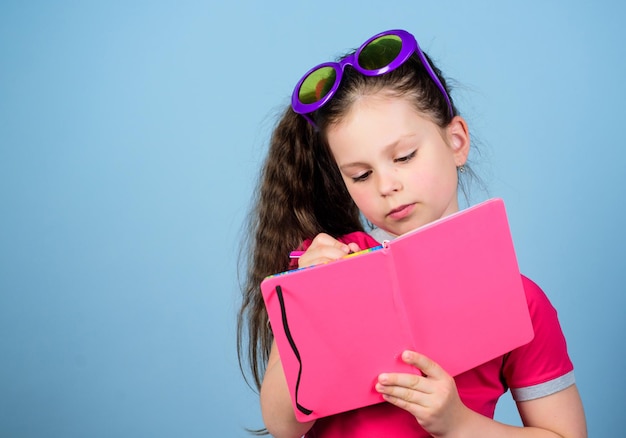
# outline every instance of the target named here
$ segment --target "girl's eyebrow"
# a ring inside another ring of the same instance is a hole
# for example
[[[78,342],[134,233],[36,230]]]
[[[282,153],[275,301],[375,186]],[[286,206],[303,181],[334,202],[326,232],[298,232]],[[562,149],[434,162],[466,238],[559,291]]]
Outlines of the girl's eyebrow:
[[[394,149],[401,143],[412,137],[416,137],[414,133],[404,135],[400,137],[396,140],[388,144],[381,149],[381,151],[386,152]],[[356,161],[357,162],[352,162],[340,165],[339,168],[342,171],[349,170],[350,168],[357,167],[367,166],[368,163]]]
[[[368,166],[368,164],[364,162],[360,162],[356,161],[358,162],[353,162],[344,164],[339,166],[340,170],[343,171],[347,171],[353,168],[357,168],[364,167]]]

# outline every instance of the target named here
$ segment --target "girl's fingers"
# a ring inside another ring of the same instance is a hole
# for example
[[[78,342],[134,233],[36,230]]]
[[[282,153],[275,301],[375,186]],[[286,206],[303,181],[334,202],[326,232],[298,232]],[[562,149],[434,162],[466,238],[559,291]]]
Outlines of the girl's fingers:
[[[379,375],[376,390],[381,393],[387,394],[396,397],[406,399],[406,391],[417,391],[424,394],[433,394],[436,390],[437,384],[437,380],[447,375],[441,367],[429,358],[421,354],[410,351],[406,351],[402,353],[402,358],[405,363],[412,365],[419,371],[421,371],[422,375],[418,374],[402,373],[383,373]]]
[[[315,237],[306,251],[298,260],[298,266],[301,267],[309,266],[339,259],[352,252],[360,250],[356,243],[346,244],[341,242],[329,235],[324,233],[320,233]]]
[[[426,389],[423,384],[426,380],[419,381],[425,377],[419,376],[412,376],[418,378],[410,382],[408,386],[402,384],[394,385],[389,385],[377,383],[376,389],[381,395],[384,400],[396,406],[409,411],[414,415],[418,414],[415,409],[425,408],[431,404],[432,390],[427,384]],[[403,376],[400,374],[388,375],[391,376]]]
[[[403,352],[402,356],[402,360],[406,363],[413,366],[421,371],[424,375],[435,378],[439,378],[446,375],[445,371],[435,362],[426,356],[422,354],[408,350]]]
[[[353,243],[349,243],[348,245],[351,253],[353,253],[361,251],[361,248],[359,247],[357,243],[351,242]]]
[[[420,385],[424,386],[424,377],[416,374],[402,373],[381,373],[378,378],[378,383],[385,386],[398,386],[414,388],[418,388]]]
[[[405,393],[411,391],[416,391],[425,394],[432,394],[435,390],[435,386],[424,376],[414,374],[402,373],[384,373],[379,376],[376,388],[378,392],[406,399]]]
[[[327,248],[338,249],[346,254],[350,252],[350,248],[349,245],[341,242],[329,235],[325,233],[319,233],[313,240],[309,249],[323,248]]]
[[[431,359],[421,354],[406,350],[402,355],[402,360],[406,363],[412,365],[424,374],[398,373],[380,373],[376,387],[376,391],[380,393],[384,400],[412,414],[417,420],[419,424],[427,430],[447,430],[464,407],[459,397],[454,380],[447,372]]]

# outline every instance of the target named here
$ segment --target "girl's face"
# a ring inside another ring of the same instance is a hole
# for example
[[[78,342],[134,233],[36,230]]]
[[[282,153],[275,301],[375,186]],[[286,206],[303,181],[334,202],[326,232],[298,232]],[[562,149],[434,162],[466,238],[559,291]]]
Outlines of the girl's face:
[[[449,126],[443,129],[421,114],[405,99],[378,93],[360,98],[341,122],[330,127],[327,132],[328,143],[351,196],[362,213],[370,222],[392,234],[399,235],[458,211],[457,188],[457,166],[465,164],[469,150],[469,136],[466,123],[461,117],[455,117]]]

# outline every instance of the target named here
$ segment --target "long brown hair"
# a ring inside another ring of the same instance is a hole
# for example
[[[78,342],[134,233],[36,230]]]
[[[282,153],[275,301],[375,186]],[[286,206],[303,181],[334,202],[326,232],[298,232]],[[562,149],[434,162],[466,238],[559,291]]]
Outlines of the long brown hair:
[[[266,276],[287,270],[289,263],[288,253],[299,246],[304,239],[313,237],[322,232],[335,236],[362,229],[358,210],[347,191],[336,166],[322,140],[320,134],[310,127],[307,121],[288,108],[278,123],[271,138],[269,150],[261,171],[259,186],[249,218],[247,234],[248,254],[245,283],[242,287],[243,296],[238,318],[237,340],[240,366],[243,370],[243,355],[247,355],[254,385],[259,389],[272,342],[272,335],[267,323],[267,316],[259,287],[260,283]]]

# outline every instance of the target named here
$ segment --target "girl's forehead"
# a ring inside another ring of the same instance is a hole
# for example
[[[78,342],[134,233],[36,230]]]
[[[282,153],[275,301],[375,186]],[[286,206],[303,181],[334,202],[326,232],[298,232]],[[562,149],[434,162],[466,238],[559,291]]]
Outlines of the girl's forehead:
[[[355,96],[352,103],[348,108],[347,115],[362,108],[380,107],[392,103],[397,103],[401,102],[408,105],[412,100],[407,95],[399,95],[391,90],[383,88],[384,89],[375,90]]]
[[[378,120],[390,122],[389,117],[390,112],[394,113],[394,118],[401,117],[402,119],[419,117],[431,121],[432,119],[429,114],[423,112],[418,109],[412,97],[408,95],[400,95],[384,89],[377,92],[359,95],[354,98],[350,105],[342,115],[333,125],[347,125],[352,124],[357,120],[362,119],[366,113],[371,122]]]
[[[360,137],[374,135],[378,138],[393,138],[407,135],[423,128],[424,124],[431,121],[427,116],[418,112],[408,99],[401,97],[382,94],[363,95],[355,100],[344,116],[335,123],[327,128],[327,137],[329,141],[337,137],[355,136]]]

